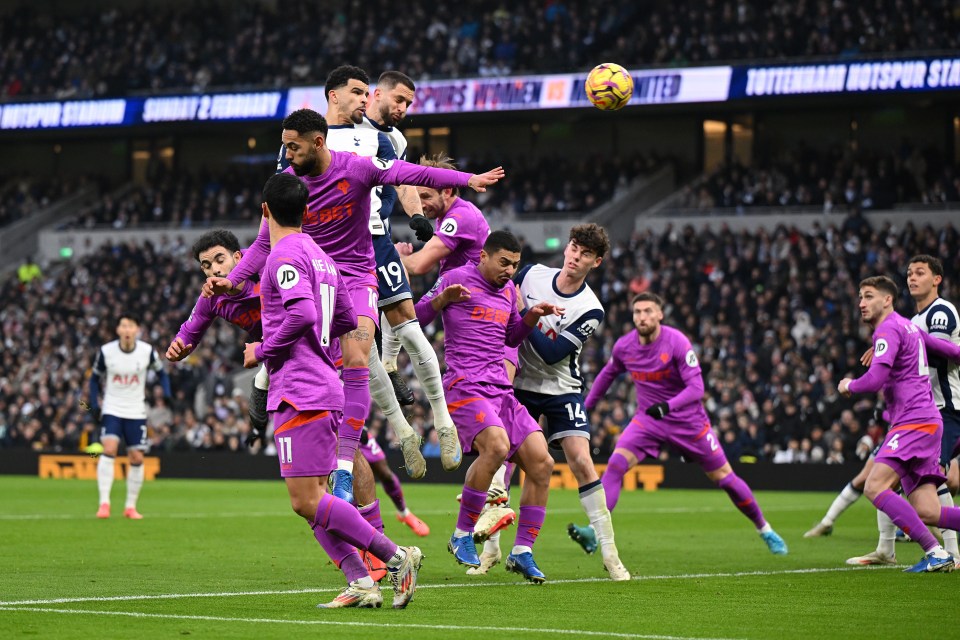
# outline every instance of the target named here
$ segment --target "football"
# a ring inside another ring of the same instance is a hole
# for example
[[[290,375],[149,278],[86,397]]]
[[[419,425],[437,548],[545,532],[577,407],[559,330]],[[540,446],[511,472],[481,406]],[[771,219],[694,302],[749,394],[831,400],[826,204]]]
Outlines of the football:
[[[617,110],[626,105],[631,98],[634,86],[632,77],[626,69],[616,63],[603,63],[593,68],[586,78],[585,85],[585,91],[588,98],[593,105],[602,110]]]

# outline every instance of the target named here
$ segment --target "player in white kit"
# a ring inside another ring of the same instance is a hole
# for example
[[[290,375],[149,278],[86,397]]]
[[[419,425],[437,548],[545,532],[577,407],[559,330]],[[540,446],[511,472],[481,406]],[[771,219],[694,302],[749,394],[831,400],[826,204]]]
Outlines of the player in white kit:
[[[118,339],[105,344],[100,348],[89,383],[89,406],[95,415],[101,415],[101,440],[103,452],[98,461],[97,473],[99,500],[98,518],[109,518],[111,510],[110,494],[114,478],[114,463],[121,436],[126,444],[129,460],[127,480],[127,494],[124,516],[131,519],[143,519],[135,507],[144,479],[143,457],[149,446],[147,438],[145,395],[149,372],[154,372],[166,398],[171,396],[169,378],[154,348],[138,338],[140,328],[138,319],[131,314],[122,314],[119,319],[117,330]],[[99,403],[102,389],[104,402]]]

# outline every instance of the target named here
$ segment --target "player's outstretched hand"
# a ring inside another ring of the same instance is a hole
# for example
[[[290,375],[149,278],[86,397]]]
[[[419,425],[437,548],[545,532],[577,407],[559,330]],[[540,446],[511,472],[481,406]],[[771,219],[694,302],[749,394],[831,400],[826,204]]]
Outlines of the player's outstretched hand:
[[[545,302],[541,302],[529,308],[524,316],[524,321],[530,326],[535,326],[538,320],[544,316],[551,315],[563,315],[565,309],[551,303]]]
[[[496,183],[505,177],[505,172],[501,166],[482,174],[475,174],[471,176],[468,182],[468,186],[478,192],[486,192],[486,187]]]
[[[655,419],[660,420],[664,417],[669,414],[670,409],[667,402],[661,402],[648,407],[645,412],[645,414]]]
[[[395,242],[395,248],[400,256],[407,256],[412,255],[413,251],[413,244],[406,242]]]
[[[838,385],[838,391],[841,395],[845,397],[849,397],[852,395],[848,388],[850,383],[852,382],[852,378],[843,378]]]
[[[245,343],[244,354],[244,360],[243,364],[244,368],[255,368],[259,363],[255,354],[255,348],[262,343],[258,342],[252,343]]]
[[[872,362],[873,357],[874,353],[874,348],[872,347],[866,350],[860,359],[860,363],[865,367],[869,367]]]
[[[215,277],[208,277],[202,288],[201,296],[205,298],[209,298],[216,294],[228,293],[234,286],[232,282],[227,278]]]
[[[415,214],[410,219],[408,225],[410,229],[414,231],[418,241],[426,243],[434,236],[434,225],[423,214]]]
[[[177,362],[182,360],[188,356],[193,350],[193,345],[185,345],[183,341],[180,337],[176,337],[169,347],[165,354],[167,359],[172,362]]]

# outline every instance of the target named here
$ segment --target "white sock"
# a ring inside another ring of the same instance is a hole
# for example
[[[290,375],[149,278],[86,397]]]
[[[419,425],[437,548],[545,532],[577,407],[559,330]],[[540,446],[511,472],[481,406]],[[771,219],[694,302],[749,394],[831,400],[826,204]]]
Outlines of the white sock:
[[[958,532],[951,529],[941,529],[941,536],[943,540],[943,545],[947,552],[954,556],[955,559],[960,558],[960,549],[958,549]],[[938,487],[938,497],[942,507],[955,507],[953,497],[945,483]]]
[[[826,526],[832,526],[836,519],[862,496],[862,491],[855,490],[849,482],[835,499],[829,508],[821,523]]]
[[[399,512],[400,516],[404,517],[405,519],[411,513],[409,509],[410,508],[404,508],[403,510]]]
[[[483,553],[487,553],[495,555],[500,551],[499,547],[500,531],[497,531],[486,540],[483,547]]]
[[[523,545],[514,545],[514,546],[511,552],[512,555],[518,555],[524,553],[532,553],[531,547]]]
[[[452,420],[449,414],[444,395],[441,375],[437,356],[431,344],[424,334],[418,320],[411,320],[394,328],[396,334],[408,354],[416,375],[422,386],[433,412],[435,425],[452,425]]]
[[[505,484],[506,464],[502,464],[497,470],[494,475],[491,483],[491,487],[498,487],[505,490]]]
[[[581,489],[579,497],[582,506],[597,536],[603,557],[618,557],[618,552],[614,539],[614,533],[611,515],[606,506],[606,501],[604,489],[599,479],[585,490]]]
[[[353,461],[339,460],[337,462],[337,470],[345,470],[352,475],[354,466]]]
[[[398,546],[397,550],[393,556],[386,563],[388,568],[396,569],[400,567],[406,558],[406,553],[403,548]]]
[[[368,574],[356,580],[351,584],[360,588],[369,589],[373,587],[374,583],[372,579]]]
[[[768,524],[770,523],[765,523],[762,528],[757,529],[758,534],[762,535],[763,534],[773,531],[772,527]]]
[[[403,439],[416,434],[404,416],[387,373],[381,360],[375,343],[371,348],[369,361],[370,389],[371,397],[383,413],[388,423],[398,438]]]
[[[142,463],[138,465],[129,465],[127,477],[127,495],[125,509],[135,508],[137,503],[138,497],[144,481],[144,468]]]
[[[115,458],[111,456],[101,455],[99,458],[97,468],[97,481],[99,493],[99,504],[110,504],[110,495],[114,478],[114,466]]]
[[[896,526],[893,522],[884,512],[878,509],[877,512],[877,520],[879,535],[877,550],[878,553],[888,556],[895,556],[895,550]]]
[[[465,537],[470,535],[474,532],[462,530],[456,527],[453,536],[454,538],[458,538]]]
[[[397,371],[397,360],[401,347],[401,343],[399,339],[396,335],[385,314],[381,314],[381,331],[383,354],[382,362],[387,372]]]

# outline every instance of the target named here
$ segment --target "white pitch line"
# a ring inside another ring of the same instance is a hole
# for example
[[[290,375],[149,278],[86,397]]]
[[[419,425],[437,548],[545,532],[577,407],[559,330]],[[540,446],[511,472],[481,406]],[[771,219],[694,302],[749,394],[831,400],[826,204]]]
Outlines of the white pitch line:
[[[317,593],[339,592],[342,587],[329,587],[286,590],[269,590],[226,592],[176,593],[166,594],[86,597],[45,599],[10,601],[0,601],[0,607],[97,602],[139,601],[196,598],[236,597],[270,595],[291,595]],[[664,575],[633,576],[632,581],[649,581],[766,576],[785,575],[797,575],[887,569],[898,568],[894,566],[858,566],[852,567],[809,568],[774,571],[755,571]],[[509,587],[535,588],[535,586],[524,582],[509,583],[497,582],[471,582],[465,583],[419,584],[417,590],[427,589]],[[580,578],[571,579],[548,580],[546,585],[611,582],[608,578]]]
[[[176,513],[148,514],[148,519],[205,519],[228,518],[258,518],[291,517],[291,510],[278,511],[258,512]],[[621,508],[616,511],[621,514],[691,514],[733,512],[728,504],[721,507],[701,507],[697,508],[677,507],[669,507],[641,509]],[[0,514],[0,521],[74,520],[94,520],[93,516],[86,514],[40,514]],[[823,504],[806,506],[793,506],[778,508],[765,507],[765,512],[787,512],[820,510]],[[548,514],[564,515],[583,514],[582,508],[564,508],[548,509]],[[450,509],[416,511],[421,515],[454,515],[458,507],[451,505]]]
[[[373,627],[382,630],[385,623],[392,628],[403,628],[429,630],[529,633],[620,638],[642,640],[731,640],[720,638],[706,638],[682,636],[595,631],[579,629],[566,629],[453,625],[439,625],[389,622],[385,620],[371,622],[316,620],[300,620],[253,618],[241,618],[178,614],[168,614],[44,608],[22,608],[0,607],[0,611],[17,612],[37,612],[62,614],[103,616],[107,615],[140,618],[225,622],[312,625],[362,627]]]

